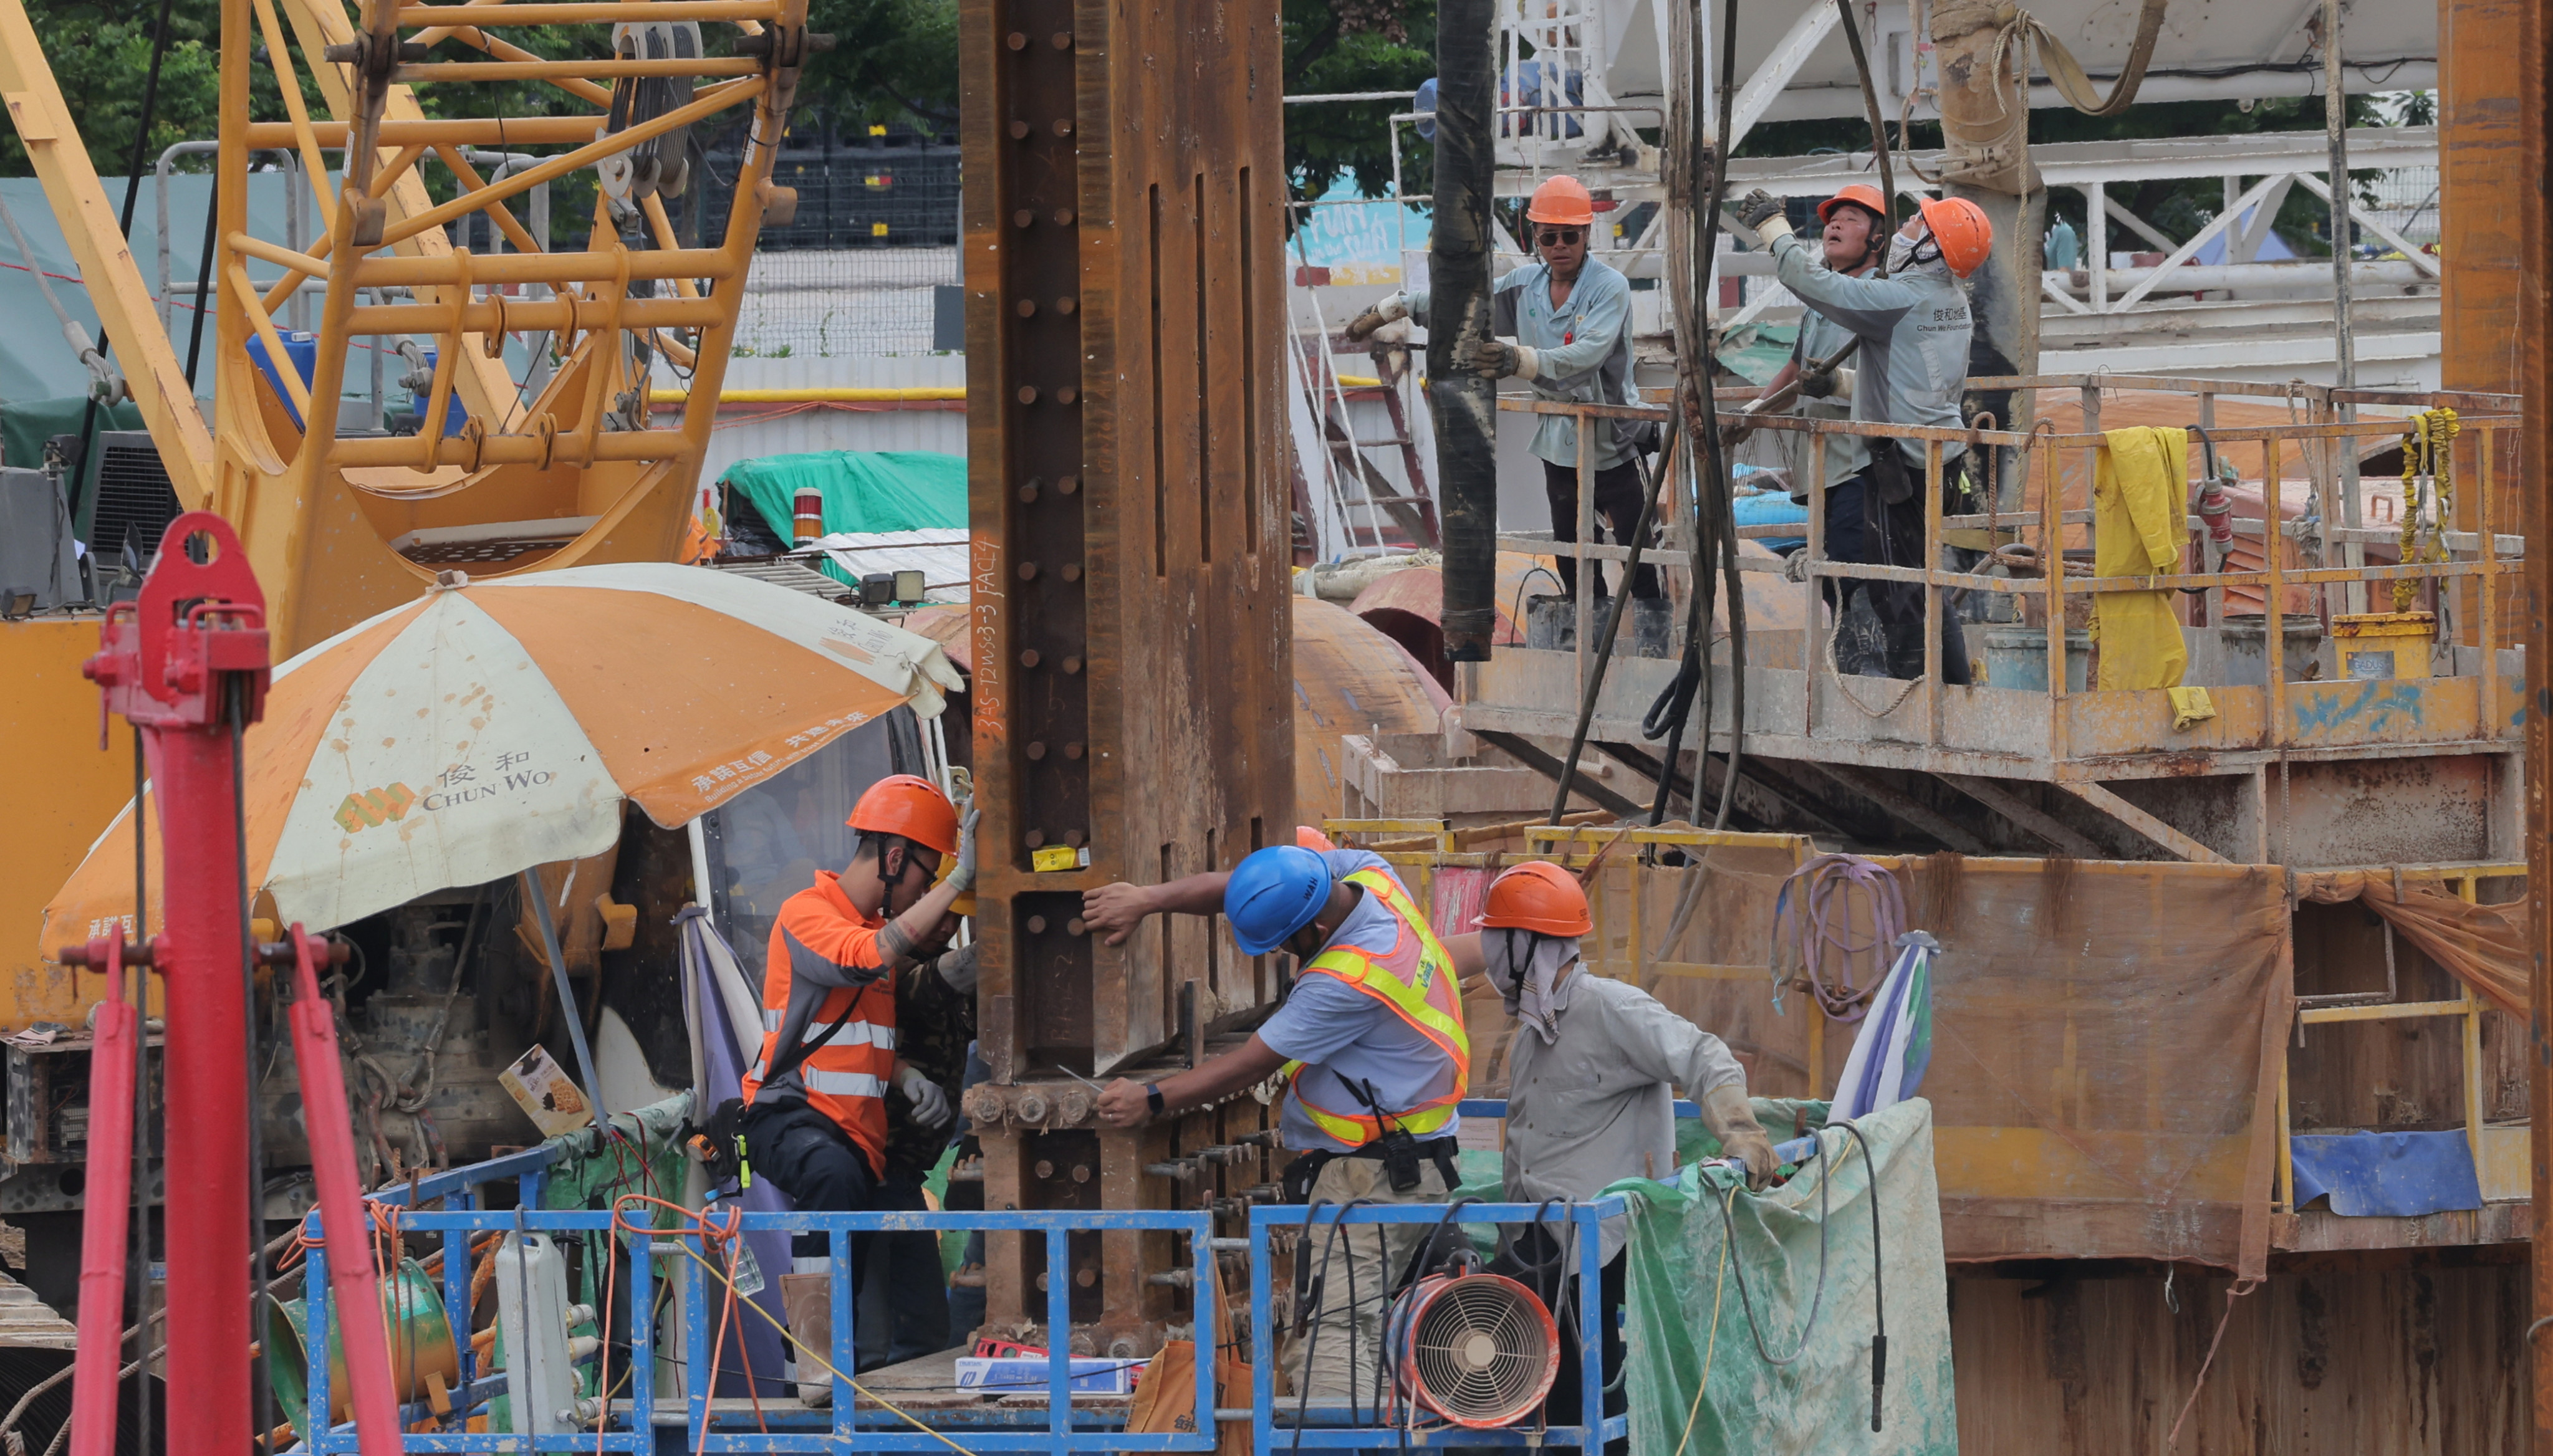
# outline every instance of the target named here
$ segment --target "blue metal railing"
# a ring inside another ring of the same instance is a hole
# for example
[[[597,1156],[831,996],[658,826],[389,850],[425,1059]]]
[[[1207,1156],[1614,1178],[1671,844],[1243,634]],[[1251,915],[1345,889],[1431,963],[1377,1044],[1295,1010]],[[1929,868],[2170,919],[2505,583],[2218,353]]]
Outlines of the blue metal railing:
[[[484,1233],[604,1234],[628,1251],[628,1310],[655,1308],[655,1258],[671,1258],[686,1296],[679,1355],[687,1389],[679,1401],[657,1400],[656,1353],[648,1337],[630,1341],[626,1398],[612,1400],[605,1427],[532,1435],[501,1432],[406,1433],[402,1445],[409,1452],[652,1452],[679,1429],[683,1451],[814,1453],[855,1448],[864,1451],[945,1451],[953,1443],[887,1408],[864,1409],[842,1389],[829,1411],[777,1400],[757,1410],[719,1410],[713,1402],[711,1350],[719,1342],[712,1323],[722,1300],[711,1293],[716,1256],[700,1229],[614,1231],[610,1211],[481,1208],[479,1188],[490,1181],[519,1180],[521,1205],[536,1204],[552,1155],[542,1148],[419,1179],[414,1201],[447,1200],[445,1211],[402,1211],[400,1229],[445,1236],[444,1288],[462,1363],[453,1408],[465,1412],[507,1391],[504,1374],[481,1375],[468,1338],[470,1241]],[[1204,1209],[977,1212],[743,1213],[735,1232],[828,1233],[832,1328],[832,1365],[849,1373],[856,1361],[850,1234],[884,1231],[1002,1231],[1044,1235],[1049,1270],[1069,1270],[1068,1239],[1076,1231],[1131,1230],[1185,1233],[1195,1269],[1212,1267],[1212,1215]],[[1210,1452],[1215,1446],[1214,1359],[1199,1359],[1192,1432],[1133,1435],[1122,1430],[1124,1410],[1074,1410],[1069,1341],[1050,1341],[1046,1410],[932,1411],[932,1424],[967,1428],[960,1449],[967,1452]],[[328,1353],[334,1318],[319,1213],[307,1218],[307,1396],[313,1413],[333,1408]],[[317,1433],[301,1448],[318,1456],[359,1451],[355,1428],[348,1422]],[[1071,1280],[1049,1280],[1048,1327],[1069,1330]],[[1194,1290],[1196,1327],[1213,1329],[1213,1281],[1200,1281]],[[374,1200],[407,1206],[411,1191],[403,1185]]]
[[[647,1337],[630,1341],[626,1397],[611,1400],[605,1426],[537,1435],[499,1432],[405,1433],[402,1447],[409,1452],[652,1452],[678,1440],[684,1452],[814,1453],[837,1450],[1002,1452],[1211,1452],[1218,1421],[1249,1421],[1258,1454],[1439,1444],[1569,1447],[1590,1452],[1627,1433],[1627,1417],[1602,1414],[1607,1372],[1582,1370],[1578,1423],[1479,1430],[1382,1424],[1380,1411],[1276,1399],[1271,1230],[1371,1224],[1435,1225],[1446,1220],[1446,1204],[1253,1208],[1249,1220],[1251,1390],[1248,1408],[1216,1408],[1214,1350],[1198,1350],[1193,1428],[1175,1434],[1129,1434],[1123,1408],[1074,1409],[1069,1342],[1050,1341],[1046,1409],[988,1406],[927,1412],[928,1429],[888,1408],[865,1408],[839,1388],[830,1410],[777,1400],[756,1410],[718,1407],[711,1387],[719,1299],[712,1292],[718,1257],[699,1228],[615,1231],[610,1211],[536,1209],[555,1153],[542,1147],[427,1176],[374,1195],[373,1201],[400,1207],[400,1229],[445,1237],[442,1285],[461,1360],[452,1408],[466,1413],[508,1392],[504,1373],[483,1373],[469,1338],[471,1241],[489,1233],[601,1234],[622,1243],[628,1258],[626,1309],[654,1308],[657,1258],[670,1258],[685,1296],[679,1353],[685,1391],[674,1400],[656,1395],[657,1352]],[[856,1328],[849,1234],[883,1231],[986,1231],[1044,1235],[1049,1270],[1069,1269],[1068,1238],[1075,1231],[1137,1230],[1181,1233],[1189,1240],[1191,1268],[1207,1269],[1216,1255],[1208,1210],[1002,1210],[998,1212],[743,1213],[735,1232],[828,1233],[834,1368],[854,1369]],[[1576,1204],[1468,1203],[1451,1222],[1460,1225],[1569,1223],[1578,1261],[1577,1348],[1591,1357],[1601,1346],[1601,1220],[1625,1212],[1624,1198],[1613,1195]],[[319,1213],[307,1215],[307,1397],[313,1413],[333,1408],[328,1353],[335,1316]],[[311,1456],[359,1452],[355,1429],[350,1422],[304,1437]],[[1070,1329],[1070,1280],[1048,1281],[1048,1328]],[[1193,1287],[1195,1332],[1213,1330],[1215,1282],[1199,1280]],[[481,1189],[501,1180],[517,1183],[516,1208],[485,1209]],[[1463,1116],[1502,1119],[1503,1100],[1468,1099]],[[1678,1117],[1698,1116],[1691,1102],[1677,1102]],[[442,1200],[440,1212],[413,1207]]]

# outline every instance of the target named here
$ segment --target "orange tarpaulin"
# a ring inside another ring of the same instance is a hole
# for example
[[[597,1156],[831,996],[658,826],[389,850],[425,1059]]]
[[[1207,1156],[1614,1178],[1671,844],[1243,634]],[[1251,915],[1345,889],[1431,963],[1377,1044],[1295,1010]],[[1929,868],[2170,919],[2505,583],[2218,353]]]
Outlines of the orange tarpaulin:
[[[2329,904],[2361,899],[2420,951],[2498,1008],[2524,1019],[2528,1015],[2530,958],[2527,943],[2529,901],[2525,898],[2498,904],[2476,904],[2427,887],[2407,888],[2397,895],[2390,875],[2380,871],[2344,871],[2295,875],[2298,900]]]

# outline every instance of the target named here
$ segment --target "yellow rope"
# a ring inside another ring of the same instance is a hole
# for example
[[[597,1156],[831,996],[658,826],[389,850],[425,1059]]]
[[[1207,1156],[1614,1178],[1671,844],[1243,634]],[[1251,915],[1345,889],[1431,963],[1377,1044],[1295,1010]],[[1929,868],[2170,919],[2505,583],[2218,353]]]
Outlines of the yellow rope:
[[[1723,1240],[1717,1279],[1712,1322],[1696,1393],[1675,1456],[1683,1456],[1690,1439],[1708,1384],[1708,1379],[1714,1357],[1730,1254],[1728,1241]],[[1723,1195],[1723,1203],[1733,1200],[1734,1185]]]
[[[2412,414],[2403,442],[2402,492],[2403,496],[2399,561],[2406,566],[2422,561],[2445,562],[2451,558],[2444,541],[2453,514],[2455,487],[2452,442],[2461,431],[2455,410],[2441,407]],[[2416,482],[2420,475],[2429,475],[2434,481],[2434,504],[2425,548],[2420,544],[2422,515]],[[2393,582],[2393,611],[2410,611],[2419,584],[2405,577]]]
[[[782,1322],[749,1296],[737,1301],[756,1312],[773,1325],[789,1344],[796,1347],[803,1359],[812,1360],[828,1372],[838,1384],[847,1386],[858,1395],[874,1401],[886,1410],[939,1440],[959,1456],[976,1456],[972,1452],[905,1410],[854,1381],[832,1366],[828,1359],[805,1346]],[[687,1257],[700,1264],[722,1284],[726,1283],[724,1274],[693,1248],[687,1240],[679,1244]]]

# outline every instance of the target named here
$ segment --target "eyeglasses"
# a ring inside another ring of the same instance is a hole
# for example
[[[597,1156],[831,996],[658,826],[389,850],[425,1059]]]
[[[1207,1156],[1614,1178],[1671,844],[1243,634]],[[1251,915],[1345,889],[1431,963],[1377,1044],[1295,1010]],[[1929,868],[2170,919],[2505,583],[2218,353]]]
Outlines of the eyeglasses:
[[[1559,246],[1573,246],[1579,243],[1583,236],[1583,230],[1575,228],[1543,230],[1537,236],[1538,245],[1546,247]]]

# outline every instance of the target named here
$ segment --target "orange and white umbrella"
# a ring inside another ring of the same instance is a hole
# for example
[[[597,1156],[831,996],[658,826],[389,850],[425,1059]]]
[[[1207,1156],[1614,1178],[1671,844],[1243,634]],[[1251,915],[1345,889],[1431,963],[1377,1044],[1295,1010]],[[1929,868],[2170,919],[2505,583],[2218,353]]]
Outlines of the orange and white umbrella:
[[[271,896],[280,920],[328,929],[446,887],[484,883],[535,865],[599,854],[618,839],[624,798],[665,828],[679,827],[898,705],[932,718],[960,679],[935,642],[824,600],[733,574],[670,564],[615,564],[448,586],[346,630],[278,667],[263,721],[245,734],[246,839],[252,887]],[[45,951],[131,921],[134,819],[129,804],[46,910]],[[146,818],[153,882],[166,873],[156,807]]]

